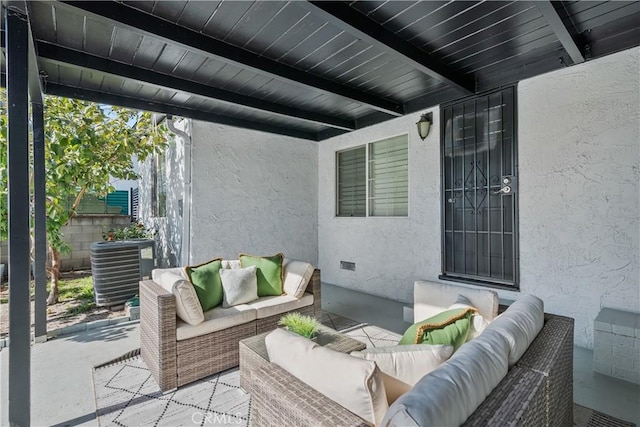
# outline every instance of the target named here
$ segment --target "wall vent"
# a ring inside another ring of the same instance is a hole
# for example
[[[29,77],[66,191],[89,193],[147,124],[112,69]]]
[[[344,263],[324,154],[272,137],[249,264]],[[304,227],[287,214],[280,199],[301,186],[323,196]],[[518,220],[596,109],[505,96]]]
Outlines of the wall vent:
[[[355,263],[354,262],[340,261],[340,268],[346,270],[355,271],[356,267]]]

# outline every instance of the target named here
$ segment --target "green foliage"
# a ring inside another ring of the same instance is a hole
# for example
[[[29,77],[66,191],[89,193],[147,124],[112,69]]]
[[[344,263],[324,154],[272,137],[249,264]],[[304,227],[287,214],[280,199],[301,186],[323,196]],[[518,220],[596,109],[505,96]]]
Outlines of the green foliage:
[[[93,303],[94,299],[94,290],[91,276],[85,276],[87,277],[76,278],[74,279],[60,280],[59,285],[59,294],[60,302],[71,302],[78,301],[82,303],[90,302]],[[8,303],[8,298],[0,298],[0,304]],[[33,300],[33,285],[31,288],[31,294],[30,296]]]
[[[296,312],[292,312],[284,315],[280,320],[278,324],[286,327],[290,331],[310,339],[314,337],[317,331],[319,324],[317,320],[310,316],[302,315]]]
[[[137,179],[132,161],[134,157],[143,162],[148,156],[163,151],[167,135],[164,126],[156,128],[152,123],[152,113],[135,111],[119,107],[109,107],[89,102],[65,98],[45,96],[45,151],[47,234],[49,245],[57,251],[68,251],[68,245],[64,242],[61,229],[75,214],[75,208],[86,191],[103,197],[114,189],[110,183],[111,178],[126,179]],[[6,201],[7,187],[6,175],[7,163],[7,121],[6,92],[3,88],[0,92],[0,185],[0,240],[6,239],[8,226]],[[77,201],[70,210],[66,205],[70,197]]]
[[[69,300],[73,300],[94,301],[94,292],[91,275],[90,276],[68,280],[61,280],[59,284],[59,293],[60,301],[63,302]]]
[[[65,310],[64,315],[66,317],[84,313],[90,311],[96,307],[94,300],[94,290],[91,276],[87,276],[81,278],[62,280],[59,283],[59,302],[64,303],[73,304]]]
[[[130,226],[112,228],[108,231],[102,234],[103,239],[106,241],[110,241],[125,240],[141,238],[145,239],[154,237],[155,233],[152,229],[146,229],[142,223],[132,223]]]

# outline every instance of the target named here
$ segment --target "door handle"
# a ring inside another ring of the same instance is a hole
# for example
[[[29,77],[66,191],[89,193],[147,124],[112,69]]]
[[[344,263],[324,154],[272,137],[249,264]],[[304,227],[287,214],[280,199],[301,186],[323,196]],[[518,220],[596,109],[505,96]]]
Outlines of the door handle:
[[[507,185],[498,190],[493,192],[494,195],[505,194],[510,194],[512,190],[510,186],[508,185]]]

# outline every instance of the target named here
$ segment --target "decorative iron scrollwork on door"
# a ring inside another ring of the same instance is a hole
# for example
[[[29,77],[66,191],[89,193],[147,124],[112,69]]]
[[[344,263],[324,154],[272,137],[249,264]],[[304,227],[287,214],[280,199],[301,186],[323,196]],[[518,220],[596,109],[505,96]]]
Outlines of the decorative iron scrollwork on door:
[[[513,287],[517,285],[517,166],[515,120],[515,88],[511,87],[491,94],[468,99],[441,108],[442,166],[443,233],[442,240],[443,278],[466,279]]]

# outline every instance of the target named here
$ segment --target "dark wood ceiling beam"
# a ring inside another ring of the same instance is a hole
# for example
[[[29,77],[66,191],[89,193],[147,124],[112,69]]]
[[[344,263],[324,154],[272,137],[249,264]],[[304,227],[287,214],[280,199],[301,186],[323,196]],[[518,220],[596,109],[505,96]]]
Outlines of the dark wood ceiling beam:
[[[43,103],[41,81],[37,64],[37,60],[34,45],[33,31],[29,21],[28,24],[28,77],[28,85],[30,100],[31,102],[41,104]],[[19,12],[27,16],[28,22],[29,10],[29,2],[22,0],[12,0],[10,1],[4,1],[3,6]],[[5,41],[5,37],[4,30],[2,30],[2,47],[4,47]]]
[[[534,3],[547,22],[554,33],[574,63],[581,63],[585,61],[584,57],[578,46],[566,27],[563,22],[551,1],[535,1]]]
[[[322,77],[317,76],[245,50],[227,43],[186,28],[117,2],[111,1],[61,1],[63,3],[100,17],[105,18],[153,36],[173,45],[179,45],[188,50],[198,51],[209,57],[214,57],[242,68],[252,70],[258,73],[291,83],[333,94],[394,116],[401,116],[403,113],[401,104],[353,88]]]
[[[38,53],[40,57],[52,62],[74,67],[93,70],[134,80],[146,84],[170,89],[246,107],[308,122],[325,125],[344,130],[355,130],[355,122],[319,113],[299,109],[259,99],[195,82],[126,64],[45,42],[38,42]]]
[[[125,107],[139,110],[155,112],[172,115],[248,129],[283,135],[303,139],[317,141],[317,133],[299,131],[294,129],[271,125],[198,110],[189,109],[171,105],[146,101],[140,99],[99,91],[78,88],[52,83],[47,83],[45,93],[51,95]]]
[[[475,82],[472,78],[446,65],[365,16],[342,1],[304,1],[296,4],[304,7],[315,15],[320,16],[328,22],[370,44],[414,68],[431,77],[447,84],[459,90],[468,95],[475,93]]]

